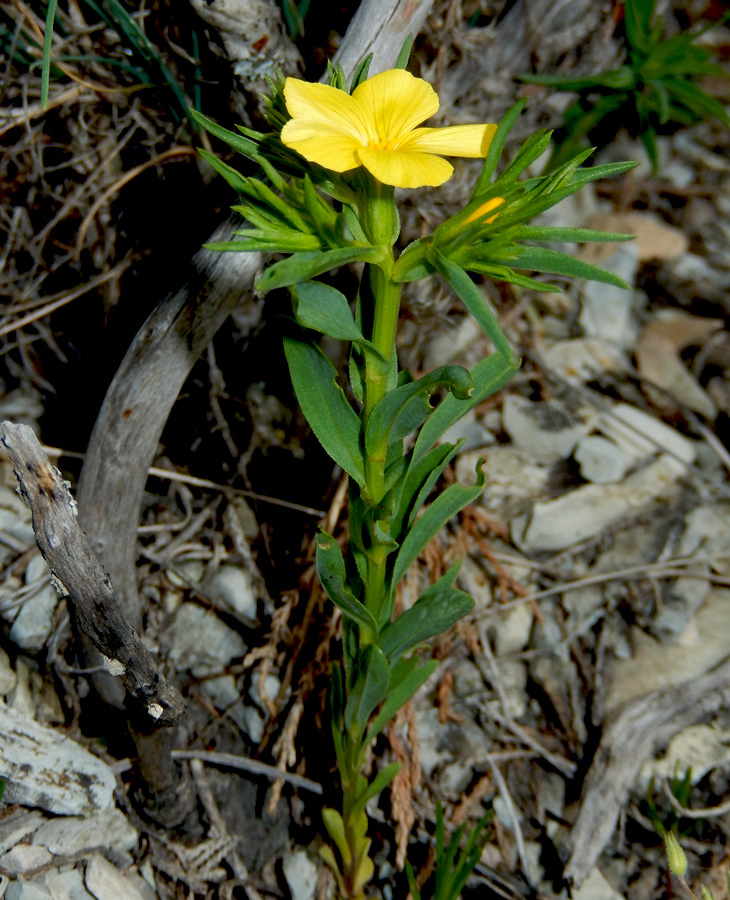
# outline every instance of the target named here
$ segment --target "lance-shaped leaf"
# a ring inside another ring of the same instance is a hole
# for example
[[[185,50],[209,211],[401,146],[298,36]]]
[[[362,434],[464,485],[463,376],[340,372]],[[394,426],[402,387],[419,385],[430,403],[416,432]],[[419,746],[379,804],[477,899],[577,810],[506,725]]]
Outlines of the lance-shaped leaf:
[[[499,354],[492,354],[469,370],[476,388],[469,400],[459,400],[452,394],[447,395],[425,423],[420,432],[414,448],[411,465],[415,465],[434,445],[445,432],[468,412],[504,386],[519,370],[520,362]]]
[[[456,562],[438,582],[426,589],[413,606],[405,611],[381,633],[379,644],[391,665],[424,641],[444,632],[474,608],[474,600],[466,593],[452,587],[461,564]]]
[[[445,443],[434,448],[413,464],[409,459],[407,473],[396,489],[394,501],[394,511],[390,518],[390,530],[396,540],[400,535],[404,525],[410,526],[434,485],[448,464],[464,443],[464,439],[460,439],[456,444]]]
[[[376,645],[370,644],[365,649],[362,655],[360,671],[351,690],[345,710],[345,727],[350,734],[363,735],[371,714],[387,696],[391,672],[388,662],[382,650]]]
[[[393,587],[397,584],[431,539],[447,521],[481,495],[485,481],[485,476],[481,469],[483,458],[477,462],[477,483],[473,486],[452,485],[434,501],[416,521],[402,543],[401,548],[396,558],[392,579]]]
[[[266,293],[276,288],[285,287],[314,278],[324,273],[355,261],[377,261],[382,255],[382,249],[368,245],[356,245],[332,250],[297,253],[268,267],[256,284],[257,290]]]
[[[613,273],[565,254],[547,248],[537,247],[525,247],[516,259],[511,260],[510,264],[516,268],[543,272],[550,274],[589,279],[626,289],[630,289],[629,285],[621,278]]]
[[[526,104],[526,99],[521,99],[507,112],[500,122],[490,146],[481,172],[472,195],[472,199],[478,197],[487,190],[498,163],[507,137],[520,115]]]
[[[467,273],[444,256],[436,247],[432,247],[429,253],[429,259],[440,274],[462,301],[469,312],[492,341],[496,349],[508,359],[514,359],[513,351],[503,332],[491,307],[482,293]]]
[[[336,380],[337,373],[333,365],[319,348],[309,342],[285,338],[284,347],[294,390],[303,413],[317,438],[327,453],[362,487],[365,482],[365,466],[360,444],[360,420]]]
[[[387,698],[374,720],[369,730],[364,743],[369,744],[380,732],[396,713],[430,677],[438,666],[438,660],[430,660],[420,667],[417,656],[413,656],[397,663],[392,669]]]
[[[316,567],[319,578],[328,596],[345,616],[358,624],[372,640],[378,632],[374,618],[366,608],[354,595],[348,586],[346,578],[346,568],[341,550],[335,538],[321,531],[316,538]]]
[[[370,342],[365,339],[360,329],[355,322],[346,297],[335,288],[317,281],[308,281],[297,284],[291,289],[294,301],[295,316],[302,326],[312,329],[336,339],[356,343],[367,347],[374,353],[380,355]]]
[[[365,439],[366,452],[373,453],[403,438],[422,424],[433,411],[430,401],[431,395],[438,389],[444,387],[462,400],[471,396],[474,386],[469,372],[461,366],[447,365],[434,370],[416,381],[400,386],[386,395],[374,409],[367,423]]]
[[[366,789],[357,799],[353,805],[352,815],[357,815],[363,813],[368,802],[379,795],[382,790],[387,787],[403,766],[400,762],[396,762],[390,764],[378,773],[372,782],[369,783]]]

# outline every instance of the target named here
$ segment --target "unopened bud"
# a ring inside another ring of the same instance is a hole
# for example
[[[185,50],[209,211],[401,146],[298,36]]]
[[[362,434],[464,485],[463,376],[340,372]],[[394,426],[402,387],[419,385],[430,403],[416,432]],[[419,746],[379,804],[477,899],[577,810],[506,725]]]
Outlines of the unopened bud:
[[[483,217],[492,210],[502,205],[505,202],[503,197],[493,197],[475,210],[466,220],[464,224],[468,224]],[[498,213],[485,220],[485,224],[491,224],[496,220]]]
[[[676,875],[683,876],[687,868],[687,858],[679,843],[675,834],[671,832],[666,832],[664,836],[665,847],[670,871]],[[705,898],[703,895],[703,900],[711,900],[711,898]]]
[[[701,896],[701,900],[715,900],[714,896],[711,890],[707,888],[703,885],[700,890]]]

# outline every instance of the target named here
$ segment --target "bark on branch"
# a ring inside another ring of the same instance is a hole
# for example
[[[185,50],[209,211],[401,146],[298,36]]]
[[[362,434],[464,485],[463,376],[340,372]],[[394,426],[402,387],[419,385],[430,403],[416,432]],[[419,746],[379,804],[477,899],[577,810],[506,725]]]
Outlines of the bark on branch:
[[[177,689],[167,682],[136,633],[120,613],[111,582],[78,524],[76,504],[58,470],[51,465],[31,427],[4,421],[0,427],[0,438],[13,464],[21,495],[31,510],[33,528],[38,546],[56,581],[56,587],[66,595],[72,604],[78,626],[102,654],[107,671],[120,677],[125,687],[143,707],[149,720],[159,726],[176,725],[185,710],[183,700]]]

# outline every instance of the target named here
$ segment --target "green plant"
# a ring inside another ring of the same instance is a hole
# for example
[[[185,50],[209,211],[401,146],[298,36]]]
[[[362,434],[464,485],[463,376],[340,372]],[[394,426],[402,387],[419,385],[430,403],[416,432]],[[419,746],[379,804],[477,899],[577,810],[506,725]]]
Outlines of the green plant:
[[[625,0],[623,5],[626,62],[616,69],[582,77],[527,74],[520,76],[520,80],[552,87],[558,90],[578,92],[579,98],[565,112],[563,134],[549,165],[555,168],[585,146],[587,136],[596,133],[600,125],[607,126],[605,134],[611,134],[624,125],[643,143],[655,175],[658,165],[656,134],[663,129],[694,124],[707,116],[714,117],[730,128],[730,117],[724,105],[705,91],[696,81],[698,77],[709,75],[727,77],[726,70],[711,62],[712,50],[696,44],[697,38],[710,28],[664,37],[661,17],[654,18],[655,0]]]
[[[654,780],[653,775],[648,785],[646,803],[649,817],[658,835],[664,839],[668,833],[675,833],[680,829],[681,817],[673,807],[664,818],[661,814],[654,799]],[[672,796],[680,808],[687,808],[692,788],[692,770],[689,766],[683,776],[679,775],[678,765],[668,786]]]
[[[490,832],[486,829],[492,814],[489,810],[469,832],[463,850],[460,845],[467,827],[465,822],[457,829],[447,847],[444,846],[444,823],[441,803],[438,801],[436,809],[436,868],[432,895],[433,900],[457,900],[480,859],[483,848],[490,839]],[[422,900],[412,867],[406,862],[406,871],[413,900]]]
[[[322,446],[350,477],[348,543],[344,552],[335,536],[322,532],[317,536],[316,568],[324,590],[343,615],[342,664],[334,669],[331,692],[331,731],[342,789],[341,805],[323,810],[323,820],[335,846],[322,849],[343,898],[359,900],[375,869],[370,854],[367,806],[399,771],[392,763],[369,780],[364,774],[368,749],[392,717],[437,668],[437,659],[420,660],[418,650],[473,609],[473,599],[455,587],[459,564],[423,592],[414,605],[393,621],[397,585],[440,527],[481,494],[485,479],[478,464],[475,485],[453,484],[427,506],[428,498],[462,443],[438,443],[447,429],[507,382],[520,367],[488,301],[468,272],[542,291],[556,290],[523,271],[568,275],[626,286],[617,276],[531,242],[628,240],[628,235],[529,225],[531,219],[590,181],[628,170],[633,162],[582,170],[583,152],[549,176],[519,180],[526,167],[544,151],[551,137],[544,130],[528,139],[511,162],[496,175],[505,140],[525,104],[518,103],[499,124],[428,128],[415,127],[436,112],[439,101],[429,84],[405,72],[409,43],[394,69],[368,78],[369,58],[359,65],[349,85],[341,68],[330,67],[330,85],[310,84],[294,79],[274,80],[266,113],[271,131],[264,133],[241,127],[234,133],[195,113],[201,126],[262,168],[261,177],[247,177],[206,151],[200,152],[242,197],[236,209],[251,226],[235,233],[241,239],[208,246],[219,251],[270,251],[285,255],[267,267],[257,283],[258,291],[291,290],[293,317],[283,341],[291,378],[302,411]],[[447,364],[417,379],[398,367],[395,345],[402,285],[437,273],[451,287],[490,338],[495,351],[470,370]],[[398,254],[400,225],[393,188],[441,185],[454,171],[444,156],[484,157],[482,172],[464,209]],[[364,264],[353,316],[348,298],[318,276],[355,261]],[[349,398],[338,379],[339,373],[318,345],[322,334],[349,344]],[[447,856],[443,887],[452,891],[467,868],[480,838],[474,836],[469,850],[456,859],[457,846]]]
[[[699,900],[688,884],[685,878],[688,863],[686,855],[681,847],[675,833],[669,832],[664,835],[665,851],[669,870],[678,878],[680,883],[692,900]],[[712,890],[702,885],[700,889],[701,900],[715,900]],[[726,885],[727,895],[730,896],[730,869],[726,873]]]
[[[141,83],[156,84],[166,87],[171,93],[171,107],[178,118],[187,117],[192,124],[196,125],[189,113],[189,104],[185,92],[164,61],[158,50],[120,0],[84,0],[85,4],[98,19],[117,33],[126,50],[131,53],[136,62],[136,66],[124,65]],[[58,0],[49,0],[46,11],[41,64],[41,104],[43,109],[47,107],[52,62],[91,61],[120,64],[100,57],[72,57],[68,56],[52,57],[53,32],[56,21]],[[23,41],[32,55],[37,42],[32,35],[26,34]],[[193,33],[193,40],[197,43],[197,35]]]

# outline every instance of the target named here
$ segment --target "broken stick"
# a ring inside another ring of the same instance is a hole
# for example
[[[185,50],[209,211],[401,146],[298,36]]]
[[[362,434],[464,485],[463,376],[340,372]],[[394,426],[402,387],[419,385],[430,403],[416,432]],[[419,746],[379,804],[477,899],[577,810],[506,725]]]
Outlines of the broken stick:
[[[113,675],[120,676],[125,687],[143,707],[150,723],[158,727],[176,725],[184,711],[184,702],[176,688],[167,682],[135,631],[122,616],[109,578],[80,528],[76,516],[76,505],[59,471],[51,465],[32,429],[5,421],[0,426],[0,439],[10,458],[18,481],[20,494],[31,510],[33,528],[38,546],[52,573],[56,588],[69,598],[80,630],[93,642],[102,655],[106,669]]]

